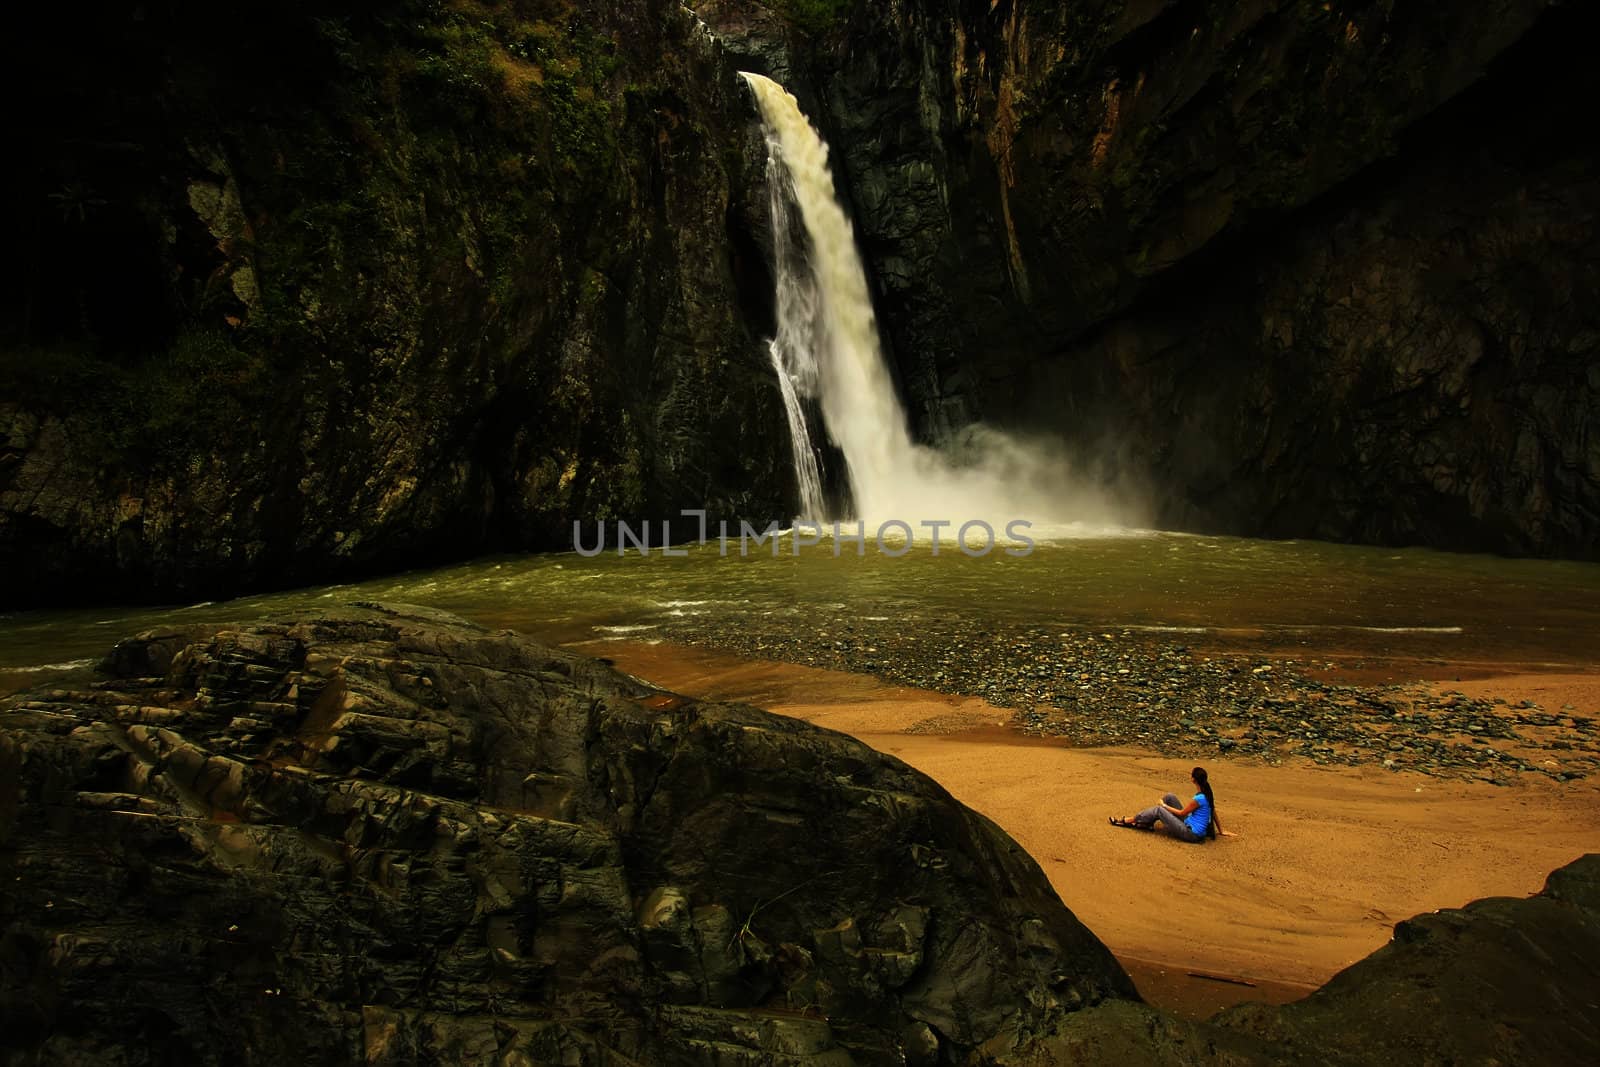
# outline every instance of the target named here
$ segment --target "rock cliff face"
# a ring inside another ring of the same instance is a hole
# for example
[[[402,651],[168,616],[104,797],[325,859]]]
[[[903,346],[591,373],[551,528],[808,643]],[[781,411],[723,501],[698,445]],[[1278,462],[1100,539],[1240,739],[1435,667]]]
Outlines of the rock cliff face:
[[[782,514],[788,466],[778,393],[759,337],[771,296],[761,255],[741,226],[752,190],[761,205],[761,139],[732,71],[691,13],[668,0],[457,2],[405,0],[390,4],[125,5],[87,24],[69,7],[40,11],[52,26],[8,40],[6,71],[26,84],[6,181],[7,279],[0,298],[0,603],[148,595],[201,597],[250,586],[293,584],[500,548],[566,546],[572,519],[675,517],[680,507],[768,517]]]
[[[4,66],[20,109],[0,219],[10,249],[0,293],[0,604],[192,596],[296,584],[495,550],[565,546],[572,518],[672,518],[683,506],[766,520],[793,499],[779,400],[760,341],[772,317],[762,242],[762,147],[735,65],[776,73],[823,126],[856,215],[886,340],[921,436],[934,439],[978,419],[1050,434],[1153,503],[1154,521],[1183,528],[1590,557],[1600,551],[1600,476],[1595,149],[1581,108],[1600,88],[1584,45],[1600,34],[1595,6],[1536,0],[1411,1],[959,0],[695,0],[725,44],[671,0],[401,0],[370,4],[123,5],[86,25],[70,7],[41,9],[45,30],[8,39]]]
[[[94,688],[36,692],[0,704],[0,921],[0,1009],[8,1022],[0,1042],[6,1063],[342,1062],[391,1063],[755,1064],[952,1063],[1000,1034],[1019,1042],[1064,1014],[1133,990],[1109,952],[1062,907],[1038,866],[993,824],[958,804],[926,777],[850,738],[746,707],[703,704],[659,692],[583,658],[418,609],[377,609],[208,633],[157,633],[118,645]]]
[[[1523,0],[1448,4],[1121,2],[1078,4],[896,0],[856,6],[831,32],[793,38],[781,59],[807,80],[854,203],[884,325],[921,433],[933,439],[976,418],[1052,432],[1152,499],[1158,522],[1183,528],[1594,557],[1600,544],[1600,330],[1592,296],[1600,286],[1595,142],[1576,133],[1598,85],[1585,49],[1600,27],[1594,7]],[[700,5],[716,23],[729,22],[726,3]],[[752,62],[774,62],[767,50],[749,48]]]
[[[148,633],[118,644],[94,677],[0,701],[0,1061],[8,1064],[556,1063],[580,1065],[892,1065],[1574,1063],[1600,1057],[1593,961],[1600,956],[1600,856],[1563,868],[1534,899],[1485,901],[1398,924],[1394,941],[1298,1005],[1237,1007],[1203,1024],[1174,1020],[1142,1004],[1106,948],[1065,910],[1035,862],[988,820],[960,806],[924,775],[847,737],[747,707],[701,703],[654,689],[594,661],[423,609],[376,605],[247,626]]]

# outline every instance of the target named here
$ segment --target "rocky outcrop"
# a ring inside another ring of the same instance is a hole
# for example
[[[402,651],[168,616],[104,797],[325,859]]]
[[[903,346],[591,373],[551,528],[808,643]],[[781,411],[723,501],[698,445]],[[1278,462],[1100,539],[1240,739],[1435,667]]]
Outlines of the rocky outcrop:
[[[762,142],[733,71],[694,15],[670,0],[445,4],[410,0],[392,5],[278,5],[252,14],[247,42],[231,18],[187,5],[131,5],[85,24],[67,7],[40,12],[61,24],[7,50],[7,71],[35,87],[11,137],[4,210],[13,283],[0,288],[0,604],[81,598],[212,596],[244,588],[296,584],[492,550],[568,546],[574,518],[674,519],[681,507],[762,519],[783,513],[789,466],[779,398],[760,336],[772,297],[759,250],[740,225],[752,190],[761,205]]]
[[[1600,1005],[1595,994],[1596,960],[1600,960],[1600,855],[1590,855],[1552,873],[1542,893],[1527,899],[1492,898],[1398,923],[1391,943],[1343,972],[1305,1000],[1277,1008],[1246,1003],[1200,1024],[1175,1020],[1136,1003],[1114,1002],[1065,1020],[1056,1034],[1021,1046],[992,1046],[993,1062],[1052,1067],[1113,1062],[1158,1065],[1241,1064],[1373,1065],[1378,1064],[1543,1064],[1593,1062],[1600,1054]]]
[[[1054,434],[1150,504],[1155,522],[1180,528],[1594,558],[1600,540],[1600,383],[1592,375],[1600,332],[1590,309],[1597,286],[1595,153],[1576,108],[1598,88],[1585,48],[1600,26],[1594,7],[1525,0],[1421,5],[1149,2],[1072,4],[901,1],[855,5],[847,27],[831,37],[792,39],[853,202],[886,333],[921,434],[934,439],[977,419]]]
[[[1296,1005],[1245,1005],[1198,1024],[1144,1006],[1105,947],[1063,908],[1042,871],[1004,833],[909,767],[848,737],[751,708],[690,701],[566,652],[420,608],[372,605],[247,626],[158,631],[119,643],[91,678],[17,695],[0,704],[0,1062],[122,1064],[287,1062],[842,1065],[1578,1063],[1600,1056],[1593,962],[1600,957],[1600,855],[1555,872],[1536,898],[1487,900],[1399,923],[1393,942]]]
[[[700,703],[661,692],[586,659],[419,609],[371,608],[228,630],[152,633],[116,646],[95,685],[20,695],[0,706],[0,921],[0,1007],[6,1063],[372,1062],[835,1064],[959,1062],[997,1035],[1018,1042],[1068,1013],[1133,990],[1109,952],[1063,908],[1036,864],[991,823],[959,805],[926,777],[850,738],[749,708]]]

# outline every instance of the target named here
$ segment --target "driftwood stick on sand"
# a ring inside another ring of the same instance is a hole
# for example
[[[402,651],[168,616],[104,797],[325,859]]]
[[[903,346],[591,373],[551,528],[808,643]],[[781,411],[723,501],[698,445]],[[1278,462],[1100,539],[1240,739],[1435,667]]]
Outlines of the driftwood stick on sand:
[[[1240,978],[1190,970],[1185,972],[1188,976],[1213,981],[1253,988],[1258,988],[1255,983]]]

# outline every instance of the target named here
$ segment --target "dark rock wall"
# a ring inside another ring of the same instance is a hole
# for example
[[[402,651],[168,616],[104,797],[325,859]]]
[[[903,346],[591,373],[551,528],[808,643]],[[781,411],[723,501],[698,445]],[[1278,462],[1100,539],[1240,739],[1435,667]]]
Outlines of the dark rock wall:
[[[901,1],[858,5],[834,33],[793,39],[794,63],[814,84],[856,214],[891,348],[921,433],[932,439],[975,419],[1048,431],[1103,462],[1112,477],[1150,497],[1158,522],[1183,528],[1590,557],[1600,550],[1600,382],[1596,382],[1596,158],[1584,108],[1597,88],[1584,48],[1600,28],[1593,6],[1518,2],[1418,3],[1151,2],[1079,4]]]
[[[766,271],[741,224],[750,195],[761,204],[761,141],[732,71],[688,11],[666,0],[577,5],[563,0],[400,0],[384,4],[118,4],[100,20],[48,8],[35,35],[11,35],[5,55],[21,101],[6,185],[7,280],[0,299],[0,603],[145,595],[194,596],[357,573],[500,548],[565,546],[572,518],[673,516],[683,506],[725,515],[779,515],[789,471],[778,396],[759,337]]]
[[[1059,902],[1036,863],[989,821],[959,805],[928,778],[848,737],[748,707],[707,704],[656,691],[583,658],[416,608],[340,612],[218,632],[158,633],[119,644],[98,684],[23,694],[0,705],[0,1015],[0,1063],[492,1063],[816,1065],[956,1063],[997,1035],[1014,1041],[1133,986],[1108,952]]]
[[[1400,159],[1340,190],[1282,234],[1261,236],[1246,253],[1225,248],[1184,269],[1139,305],[1018,375],[1012,401],[1031,418],[1047,415],[1030,397],[1065,396],[1069,415],[1110,434],[1115,423],[1166,495],[1161,512],[1186,528],[1593,558],[1600,552],[1600,311],[1600,185],[1592,143],[1571,140],[1564,128],[1566,92],[1595,97],[1600,82],[1587,64],[1559,67],[1525,91],[1499,86],[1497,100],[1475,90],[1421,132]]]
[[[787,441],[760,337],[771,325],[760,142],[735,66],[778,74],[824,127],[857,218],[886,342],[919,433],[932,440],[978,419],[1053,434],[1148,502],[1155,521],[1184,528],[1592,557],[1600,544],[1594,149],[1584,108],[1597,89],[1583,44],[1600,32],[1595,5],[1506,0],[1448,3],[1140,0],[1061,5],[1019,0],[703,0],[692,5],[727,38],[717,47],[683,6],[668,0],[214,4],[114,4],[103,19],[43,8],[38,32],[7,37],[4,67],[16,108],[0,223],[8,241],[0,299],[0,604],[196,596],[308,582],[501,549],[564,546],[572,519],[669,517],[686,505],[758,520],[781,513],[791,495]]]

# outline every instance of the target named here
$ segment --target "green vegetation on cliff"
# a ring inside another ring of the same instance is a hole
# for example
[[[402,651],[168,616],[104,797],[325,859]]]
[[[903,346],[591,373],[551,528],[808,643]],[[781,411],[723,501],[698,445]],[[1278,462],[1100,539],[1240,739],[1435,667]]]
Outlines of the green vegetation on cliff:
[[[248,38],[230,16],[196,5],[130,10],[72,36],[63,24],[37,55],[15,57],[22,70],[53,70],[64,89],[27,118],[7,216],[27,278],[0,298],[0,439],[13,442],[0,472],[0,558],[28,560],[41,522],[93,559],[133,497],[143,518],[112,565],[145,585],[273,582],[488,549],[563,545],[573,518],[776,506],[778,445],[757,432],[775,398],[757,341],[744,328],[727,229],[748,177],[744,102],[686,11],[668,0],[635,0],[598,10],[564,0],[402,0],[384,5],[318,4],[256,10]],[[227,478],[193,478],[206,465],[228,469]]]

